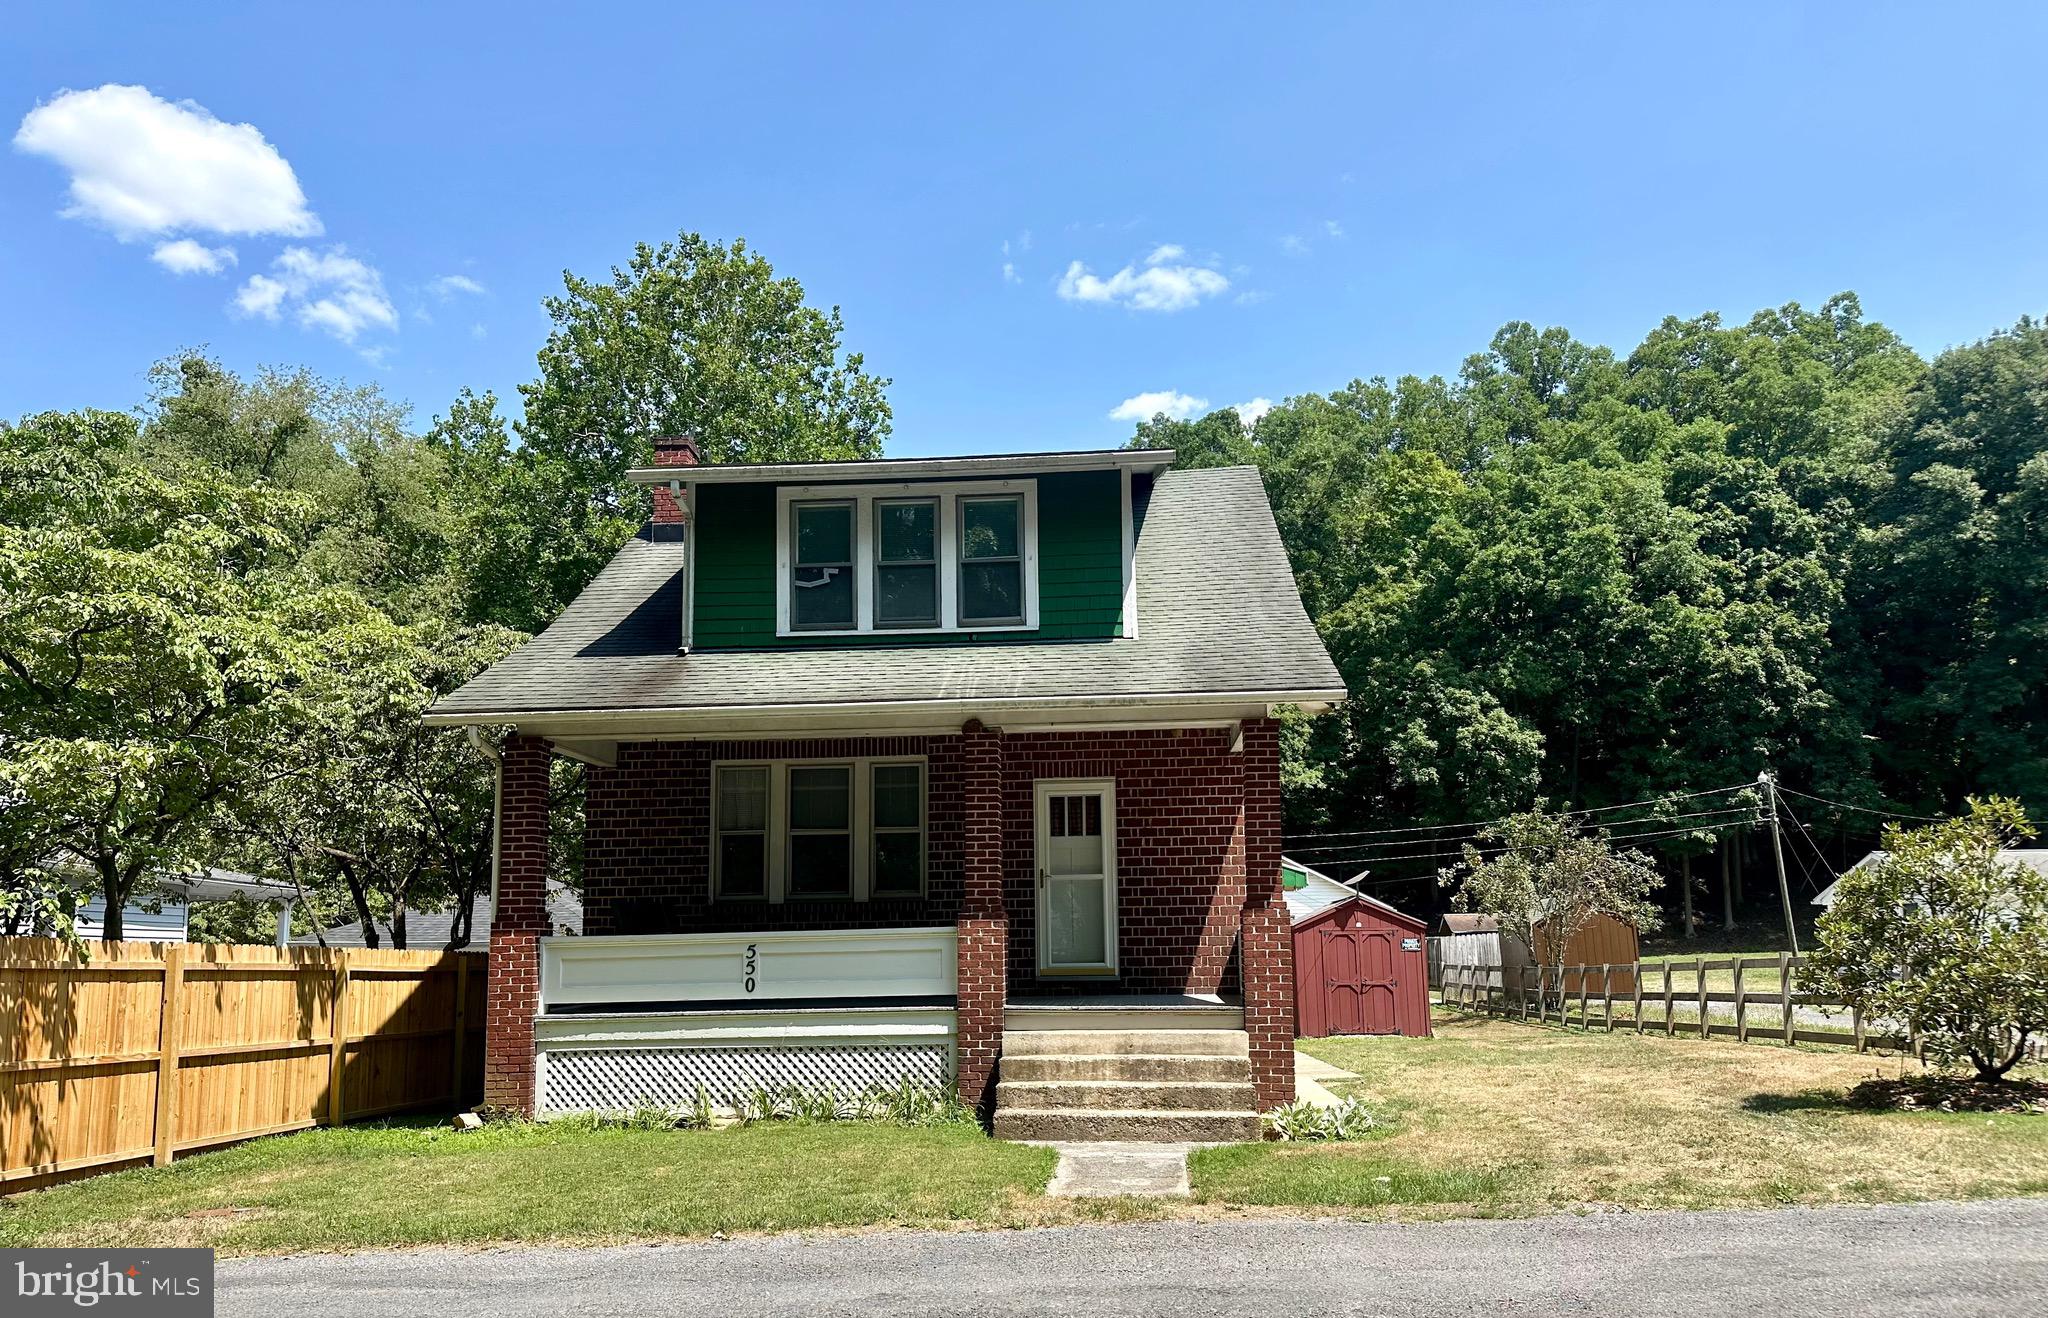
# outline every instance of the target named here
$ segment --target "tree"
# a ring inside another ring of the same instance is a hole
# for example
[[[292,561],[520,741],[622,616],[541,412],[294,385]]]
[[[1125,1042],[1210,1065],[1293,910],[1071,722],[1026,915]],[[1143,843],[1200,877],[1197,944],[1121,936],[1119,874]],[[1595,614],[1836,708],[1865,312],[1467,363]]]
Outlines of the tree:
[[[1659,917],[1651,897],[1662,881],[1651,858],[1636,850],[1616,851],[1604,829],[1589,830],[1570,815],[1546,812],[1539,801],[1537,809],[1515,815],[1479,833],[1487,848],[1465,845],[1461,864],[1444,870],[1441,879],[1459,909],[1497,916],[1502,937],[1519,940],[1542,971],[1539,983],[1561,994],[1566,950],[1572,939],[1597,916],[1609,916],[1642,931],[1656,927]]]
[[[120,413],[45,414],[0,429],[0,725],[8,753],[0,762],[0,792],[46,854],[69,854],[96,876],[107,908],[105,937],[122,937],[121,910],[161,872],[187,868],[215,816],[271,779],[290,775],[301,761],[294,728],[368,608],[347,592],[303,589],[286,571],[306,508],[303,499],[214,477],[152,473],[134,462],[135,422]]]
[[[528,520],[539,531],[508,536],[509,544],[547,542],[551,553],[525,573],[530,601],[520,613],[502,619],[529,631],[546,621],[586,583],[647,516],[647,495],[624,479],[627,470],[650,461],[652,440],[663,435],[691,434],[714,462],[804,461],[878,456],[891,427],[885,379],[867,373],[860,353],[842,353],[841,313],[809,307],[798,280],[776,276],[771,265],[739,239],[728,245],[688,232],[658,246],[640,245],[607,282],[564,273],[565,292],[544,302],[554,327],[538,356],[539,378],[522,386],[521,449],[505,471],[515,498],[502,500],[503,518]]]
[[[2029,1039],[2048,1032],[2048,876],[2001,855],[2002,850],[2036,834],[2016,800],[1994,797],[1970,802],[1967,815],[1913,829],[1887,826],[1882,860],[1852,870],[1837,883],[1835,901],[1817,923],[1818,945],[1807,959],[1806,980],[1819,992],[1838,994],[1869,1019],[1902,1022],[1913,1030],[1937,1065],[1970,1062],[1980,1079],[2001,1080],[2023,1059]]]

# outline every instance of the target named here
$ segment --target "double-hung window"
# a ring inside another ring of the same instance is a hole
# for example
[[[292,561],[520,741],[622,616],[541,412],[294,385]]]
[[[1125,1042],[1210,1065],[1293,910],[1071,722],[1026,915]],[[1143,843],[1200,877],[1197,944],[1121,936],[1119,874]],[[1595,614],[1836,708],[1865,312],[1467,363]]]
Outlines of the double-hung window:
[[[874,620],[876,628],[935,627],[941,622],[938,553],[938,499],[874,500],[876,573]]]
[[[714,895],[722,900],[764,900],[774,903],[829,899],[861,901],[922,896],[925,890],[928,849],[927,768],[922,758],[878,758],[825,762],[757,761],[715,764],[712,768],[712,879]]]
[[[850,630],[856,625],[855,524],[856,503],[838,500],[800,503],[792,507],[794,541],[790,623],[797,630]]]
[[[1015,625],[1024,622],[1023,501],[1018,496],[962,497],[958,502],[960,522],[959,547],[959,615],[962,625]]]
[[[889,485],[780,487],[777,492],[777,631],[781,636],[914,634],[1035,629],[1039,625],[1037,483],[1029,479],[943,483],[903,482]]]

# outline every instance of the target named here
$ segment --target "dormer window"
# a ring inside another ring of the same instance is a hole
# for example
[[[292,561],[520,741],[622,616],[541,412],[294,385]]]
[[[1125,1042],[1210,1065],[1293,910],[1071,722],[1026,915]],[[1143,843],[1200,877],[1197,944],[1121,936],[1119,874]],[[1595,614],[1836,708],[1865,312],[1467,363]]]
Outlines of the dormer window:
[[[945,484],[904,483],[867,486],[778,487],[777,635],[905,634],[1029,630],[1038,627],[1036,482],[1025,480]]]

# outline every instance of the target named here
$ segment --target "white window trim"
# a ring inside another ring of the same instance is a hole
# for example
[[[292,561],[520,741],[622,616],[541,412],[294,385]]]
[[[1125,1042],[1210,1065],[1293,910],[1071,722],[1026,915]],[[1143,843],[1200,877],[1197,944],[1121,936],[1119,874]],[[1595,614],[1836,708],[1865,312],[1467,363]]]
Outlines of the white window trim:
[[[777,905],[850,900],[847,896],[794,894],[789,888],[789,771],[794,768],[845,767],[851,770],[850,843],[852,866],[851,900],[862,904],[874,899],[871,891],[874,842],[872,789],[875,766],[912,763],[920,768],[920,883],[916,893],[886,894],[879,901],[921,900],[928,894],[931,839],[929,807],[931,782],[928,756],[895,756],[717,760],[711,764],[710,838],[709,855],[711,897],[714,902],[761,903],[763,898],[750,895],[724,896],[717,835],[719,779],[724,768],[765,767],[768,771],[766,904]]]
[[[872,635],[898,636],[1035,631],[1039,626],[1039,530],[1036,480],[1000,480],[940,484],[904,483],[865,485],[779,486],[776,492],[776,625],[778,638]],[[1025,619],[1021,623],[961,625],[958,620],[959,536],[958,501],[961,497],[1021,495],[1022,513],[1020,530]],[[877,566],[874,502],[923,497],[938,501],[939,626],[877,627],[873,616]],[[854,554],[855,627],[851,629],[798,629],[792,626],[793,503],[847,501],[855,503]]]

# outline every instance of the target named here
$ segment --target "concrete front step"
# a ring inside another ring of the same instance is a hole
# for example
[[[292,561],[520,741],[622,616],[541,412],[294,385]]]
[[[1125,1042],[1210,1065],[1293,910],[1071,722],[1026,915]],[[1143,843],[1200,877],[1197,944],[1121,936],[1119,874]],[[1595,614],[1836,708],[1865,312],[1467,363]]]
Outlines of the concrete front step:
[[[1036,1081],[1003,1079],[997,1086],[998,1112],[1007,1107],[1026,1110],[1144,1110],[1204,1113],[1245,1111],[1254,1107],[1255,1095],[1250,1082],[1136,1082],[1116,1080]]]
[[[1250,1082],[1249,1058],[1242,1056],[1216,1055],[1114,1054],[1088,1055],[1018,1055],[1005,1052],[1001,1060],[1000,1079],[1022,1081],[1081,1081],[1104,1080],[1176,1082]]]
[[[999,1108],[994,1117],[994,1135],[1005,1140],[1184,1142],[1245,1142],[1260,1139],[1260,1119],[1255,1111],[1204,1112],[1137,1110]]]
[[[1035,1030],[1005,1031],[1002,1045],[1004,1057],[1123,1055],[1165,1055],[1248,1056],[1248,1036],[1244,1030],[1218,1029],[1177,1029],[1173,1030]]]

